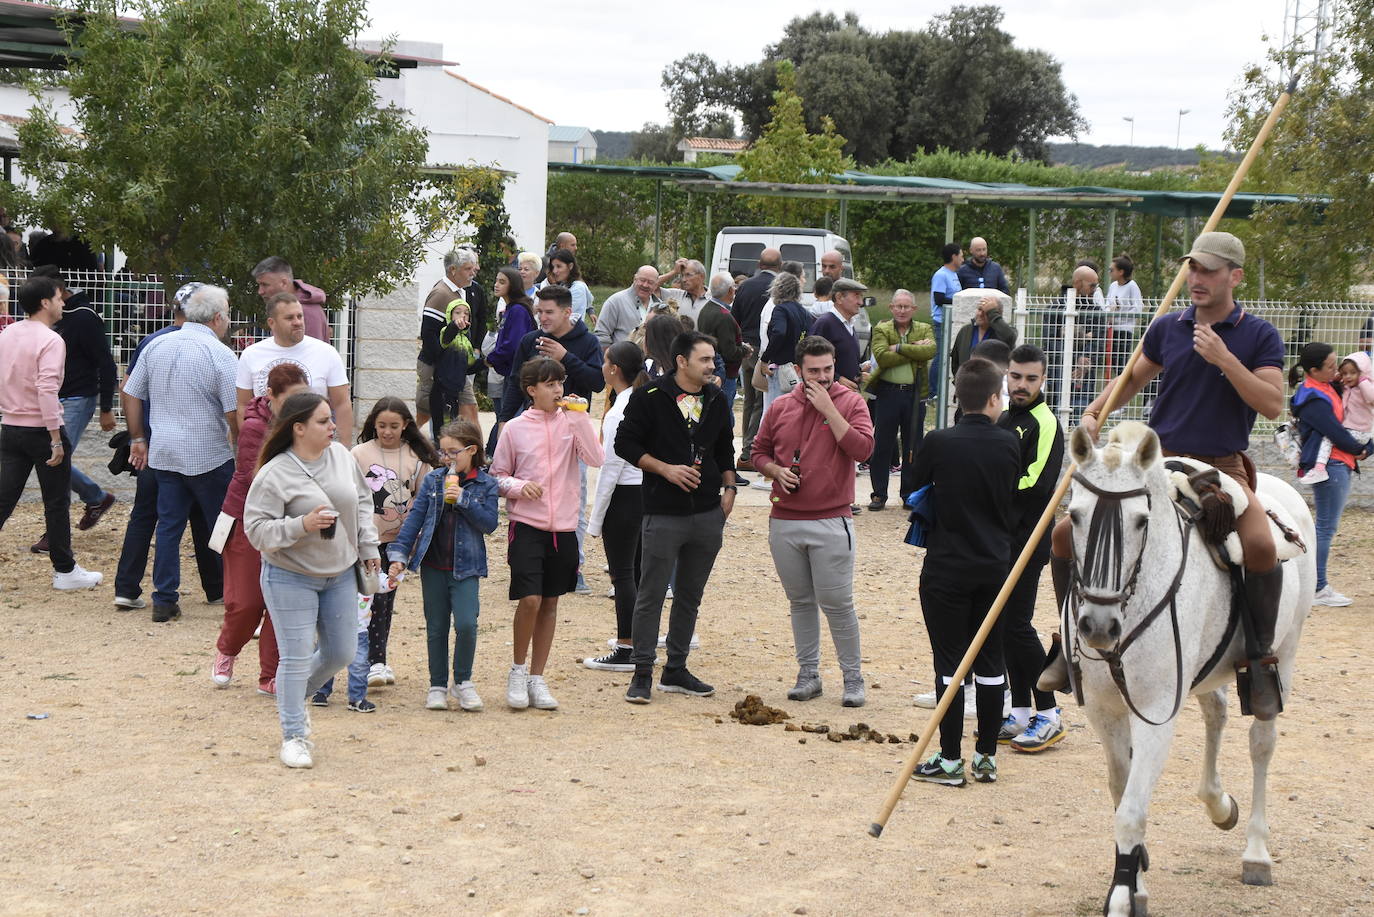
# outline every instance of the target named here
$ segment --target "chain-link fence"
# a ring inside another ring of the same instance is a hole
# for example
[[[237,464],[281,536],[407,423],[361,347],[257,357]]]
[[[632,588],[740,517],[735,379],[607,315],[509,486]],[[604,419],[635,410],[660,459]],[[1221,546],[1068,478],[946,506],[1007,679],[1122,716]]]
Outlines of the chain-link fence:
[[[1083,410],[1122,369],[1160,302],[1146,299],[1139,313],[1107,311],[1100,305],[1074,297],[1072,289],[1062,297],[1031,297],[1020,291],[1009,319],[1018,332],[1018,341],[1040,346],[1047,354],[1046,398],[1067,431],[1071,429]],[[1302,346],[1314,340],[1332,344],[1338,355],[1374,349],[1374,302],[1243,302],[1246,310],[1274,324],[1285,342],[1286,368],[1296,362]],[[1260,468],[1293,482],[1293,474],[1274,446],[1272,435],[1277,424],[1288,419],[1286,413],[1275,422],[1260,416],[1255,426],[1249,451]],[[1157,379],[1113,415],[1113,420],[1147,420],[1157,389]],[[1374,507],[1374,484],[1360,475],[1352,489],[1352,504]]]

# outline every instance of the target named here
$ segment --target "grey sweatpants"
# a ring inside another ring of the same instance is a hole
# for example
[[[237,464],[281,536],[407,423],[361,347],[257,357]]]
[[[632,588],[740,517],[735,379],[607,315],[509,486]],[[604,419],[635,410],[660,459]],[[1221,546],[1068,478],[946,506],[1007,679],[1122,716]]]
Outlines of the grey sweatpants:
[[[791,605],[791,621],[798,664],[803,669],[818,669],[820,654],[820,628],[818,608],[825,613],[841,669],[846,677],[859,676],[861,655],[859,626],[853,602],[853,575],[855,544],[851,520],[847,516],[819,520],[788,520],[772,518],[769,524],[769,543],[778,576]]]
[[[704,588],[722,544],[724,517],[722,508],[718,506],[705,512],[684,516],[645,513],[641,529],[641,570],[633,619],[633,649],[631,660],[638,670],[653,668],[664,600],[675,569],[674,590],[666,641],[667,669],[685,666]]]

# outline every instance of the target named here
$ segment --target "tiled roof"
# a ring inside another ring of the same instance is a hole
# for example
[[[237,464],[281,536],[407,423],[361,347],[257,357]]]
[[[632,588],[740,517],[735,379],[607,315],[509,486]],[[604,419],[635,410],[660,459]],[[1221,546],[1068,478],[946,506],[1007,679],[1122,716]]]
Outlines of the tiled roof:
[[[514,102],[510,99],[497,93],[458,74],[446,69],[444,72],[450,76],[463,82],[474,88],[552,125],[554,121],[537,113],[526,107]]]
[[[679,148],[703,151],[739,152],[749,148],[748,140],[699,137],[691,137],[683,139]]]

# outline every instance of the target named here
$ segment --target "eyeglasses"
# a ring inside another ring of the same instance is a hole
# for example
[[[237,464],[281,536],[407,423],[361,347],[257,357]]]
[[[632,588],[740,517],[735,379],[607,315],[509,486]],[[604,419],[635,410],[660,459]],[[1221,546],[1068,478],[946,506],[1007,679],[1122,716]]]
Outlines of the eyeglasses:
[[[456,458],[477,447],[470,445],[459,449],[439,450],[439,454],[445,458]]]

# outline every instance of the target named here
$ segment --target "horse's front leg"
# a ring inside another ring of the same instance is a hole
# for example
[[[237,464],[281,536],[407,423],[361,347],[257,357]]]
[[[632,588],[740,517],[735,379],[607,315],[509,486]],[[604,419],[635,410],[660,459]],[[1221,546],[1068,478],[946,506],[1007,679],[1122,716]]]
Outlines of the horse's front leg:
[[[1121,869],[1122,856],[1130,857],[1138,848],[1142,853],[1145,849],[1145,829],[1150,799],[1168,756],[1174,732],[1174,720],[1157,727],[1132,718],[1130,722],[1131,746],[1131,764],[1124,792],[1116,810],[1115,827],[1117,866],[1105,911],[1108,917],[1123,917],[1148,914],[1148,895],[1142,874],[1148,867],[1148,861],[1143,855],[1140,860],[1138,872],[1128,876]],[[1128,883],[1132,878],[1135,883],[1134,894]]]
[[[1090,698],[1085,708],[1090,722],[1102,745],[1106,760],[1108,782],[1114,809],[1120,805],[1131,767],[1131,735],[1126,707],[1119,700],[1119,696],[1108,695],[1109,699],[1095,696]]]
[[[1264,721],[1256,719],[1251,724],[1249,735],[1253,776],[1252,799],[1252,810],[1247,827],[1247,843],[1243,856],[1242,880],[1246,885],[1272,885],[1272,861],[1267,846],[1269,832],[1266,815],[1267,773],[1276,742],[1276,724],[1274,720]]]
[[[1217,761],[1221,737],[1227,718],[1227,698],[1224,688],[1197,695],[1205,726],[1205,744],[1203,766],[1197,795],[1204,804],[1213,823],[1223,830],[1233,829],[1238,821],[1238,806],[1233,797],[1223,792],[1218,770]]]

